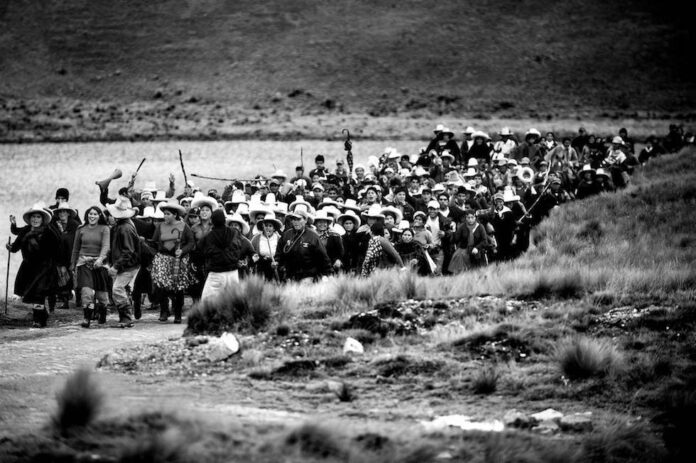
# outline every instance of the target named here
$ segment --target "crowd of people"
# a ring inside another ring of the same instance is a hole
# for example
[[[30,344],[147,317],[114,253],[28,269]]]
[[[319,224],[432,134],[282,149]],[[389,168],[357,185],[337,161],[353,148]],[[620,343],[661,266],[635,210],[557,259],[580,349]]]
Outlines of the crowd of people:
[[[109,194],[110,180],[99,181],[99,205],[90,206],[81,218],[69,203],[69,190],[58,188],[54,205],[35,204],[22,215],[26,226],[19,227],[11,215],[11,232],[18,237],[7,248],[12,252],[21,251],[23,260],[15,280],[14,293],[33,306],[33,323],[42,328],[58,302],[65,308],[72,296],[84,312],[83,327],[106,322],[110,304],[118,313],[118,327],[131,327],[141,316],[145,295],[165,323],[173,313],[174,323],[181,323],[186,294],[196,301],[214,296],[223,288],[255,273],[271,282],[314,281],[341,273],[367,277],[377,268],[411,269],[421,275],[453,275],[491,262],[514,259],[529,248],[530,230],[554,209],[565,203],[627,186],[633,169],[664,153],[676,151],[695,140],[678,126],[671,126],[667,137],[649,137],[640,153],[625,128],[606,140],[580,129],[576,137],[557,139],[553,133],[529,129],[519,141],[513,132],[503,127],[494,141],[487,133],[467,127],[460,143],[452,130],[438,124],[428,145],[412,156],[389,147],[379,156],[370,156],[364,164],[353,165],[350,140],[346,142],[347,162],[339,159],[334,170],[328,168],[323,154],[315,156],[315,166],[307,173],[301,164],[291,176],[281,171],[249,181],[231,181],[221,193],[212,188],[205,194],[188,181],[178,196],[173,174],[165,191],[150,183],[135,189],[135,177],[112,198]]]

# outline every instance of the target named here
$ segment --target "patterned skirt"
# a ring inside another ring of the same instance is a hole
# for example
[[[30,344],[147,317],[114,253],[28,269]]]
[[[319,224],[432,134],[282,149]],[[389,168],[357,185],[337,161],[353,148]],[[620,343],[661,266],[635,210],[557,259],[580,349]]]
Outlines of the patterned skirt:
[[[181,258],[177,258],[173,256],[157,253],[153,260],[151,271],[152,282],[155,287],[160,290],[170,292],[177,292],[186,291],[190,287],[198,282],[191,264],[188,255]]]

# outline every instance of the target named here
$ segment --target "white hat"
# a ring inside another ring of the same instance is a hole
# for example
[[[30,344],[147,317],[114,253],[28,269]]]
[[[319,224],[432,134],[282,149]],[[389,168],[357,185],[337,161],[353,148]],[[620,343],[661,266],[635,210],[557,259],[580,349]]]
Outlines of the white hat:
[[[68,202],[65,202],[61,203],[55,208],[53,213],[56,214],[60,211],[67,211],[72,218],[73,216],[73,218],[77,216],[77,211],[69,206]]]
[[[472,134],[476,131],[475,130],[473,127],[469,126],[467,126],[463,133],[466,134]]]
[[[304,205],[306,206],[308,211],[312,210],[312,205],[303,199],[305,198],[301,195],[296,195],[296,200],[289,205],[289,210],[292,211],[299,205]]]
[[[489,135],[486,133],[482,131],[477,131],[472,134],[472,138],[475,138],[480,137],[486,139],[490,139]]]
[[[541,133],[536,129],[534,128],[530,128],[525,134],[525,138],[530,135],[535,135],[539,137],[541,137]]]
[[[596,172],[595,169],[592,168],[590,164],[585,164],[581,170],[580,173],[582,174],[588,172],[592,173],[593,175],[597,173]]]
[[[314,214],[313,219],[315,223],[320,220],[328,221],[331,225],[334,221],[334,217],[328,214],[326,210],[324,209],[323,209],[318,211]]]
[[[163,214],[165,210],[169,210],[169,211],[182,216],[185,214],[185,208],[179,204],[179,202],[174,198],[170,198],[168,201],[160,203],[158,206],[158,208]]]
[[[438,133],[443,131],[445,128],[446,127],[442,124],[437,124],[436,128],[434,129],[434,133]]]
[[[249,202],[249,213],[250,217],[254,217],[259,214],[266,214],[270,212],[270,208],[265,204],[261,202],[259,198],[252,198],[252,201]]]
[[[509,188],[505,188],[503,192],[503,198],[504,202],[508,202],[519,201],[520,199],[521,198],[517,195],[513,194],[512,190]]]
[[[337,217],[336,222],[341,225],[343,225],[344,221],[347,220],[352,220],[355,224],[356,228],[360,226],[361,224],[361,220],[354,210],[350,209]]]
[[[151,192],[155,192],[157,190],[155,182],[146,182],[144,186],[143,186],[141,190],[144,192],[147,191]]]
[[[462,175],[465,177],[473,177],[477,175],[478,173],[478,172],[475,168],[471,167],[467,169],[467,171]]]
[[[272,208],[274,213],[276,214],[287,215],[288,211],[288,203],[282,202],[276,202],[274,206]]]
[[[433,194],[444,192],[448,189],[441,183],[437,183],[431,190]]]
[[[403,215],[401,211],[397,208],[393,206],[388,206],[381,209],[381,214],[386,217],[387,214],[391,214],[395,216],[395,223],[398,223],[397,224],[403,219]]]
[[[239,213],[234,213],[226,216],[226,223],[228,224],[233,222],[242,225],[242,234],[247,235],[250,230],[250,226],[243,218]]]
[[[151,192],[154,194],[151,200],[153,203],[167,201],[168,199],[166,196],[166,192],[162,190],[158,190]]]
[[[623,139],[619,136],[614,136],[612,140],[612,144],[616,144],[623,145],[624,143]]]
[[[123,196],[118,196],[114,204],[108,204],[106,207],[110,214],[116,219],[131,218],[136,215],[137,209],[133,208],[130,199]]]
[[[333,217],[334,219],[340,215],[341,215],[341,212],[337,207],[333,206],[328,206],[321,209],[327,212],[326,213]]]
[[[509,127],[503,127],[500,132],[500,135],[503,136],[511,136],[512,134],[511,129],[510,131]]]
[[[454,136],[454,132],[450,129],[446,127],[442,130],[441,134],[442,133],[445,134],[447,133],[451,135],[449,136]]]
[[[356,200],[351,198],[347,199],[346,199],[344,203],[339,207],[341,207],[346,210],[351,210],[356,212],[360,212],[360,208],[357,204]]]
[[[446,158],[446,157],[451,159],[453,162],[455,158],[451,153],[449,150],[444,150],[441,156],[442,159]]]
[[[439,203],[435,200],[430,200],[427,205],[427,208],[430,209],[430,208],[439,209],[440,207]]]
[[[272,174],[271,178],[278,178],[287,179],[287,176],[282,170],[278,169],[280,170],[276,170],[276,172]]]
[[[379,161],[377,157],[375,156],[372,156],[368,157],[367,165],[370,167],[371,166],[378,167],[379,165]]]
[[[362,215],[366,217],[367,218],[379,218],[384,219],[385,217],[381,212],[382,208],[381,206],[377,204],[372,204],[374,205],[370,206],[368,210],[363,212]]]
[[[477,159],[472,157],[472,158],[469,159],[467,163],[467,167],[474,167],[478,166],[478,162]]]
[[[402,232],[405,230],[410,228],[411,226],[408,220],[401,220],[396,227],[393,228],[392,231]]]
[[[212,211],[218,208],[218,202],[213,197],[202,195],[204,194],[200,192],[196,192],[191,203],[191,208],[199,208],[205,206],[209,207]]]
[[[322,184],[318,182],[312,185],[312,191],[318,189],[322,191],[326,191],[325,190]]]
[[[49,223],[52,217],[52,213],[47,209],[44,203],[38,202],[33,205],[30,209],[23,214],[23,218],[26,224],[30,225],[30,216],[37,213],[42,215],[44,225]]]
[[[267,212],[265,216],[262,220],[258,221],[256,225],[257,229],[261,229],[262,226],[266,223],[271,223],[275,226],[276,230],[281,230],[282,228],[282,224],[280,220],[278,220],[273,212]]]

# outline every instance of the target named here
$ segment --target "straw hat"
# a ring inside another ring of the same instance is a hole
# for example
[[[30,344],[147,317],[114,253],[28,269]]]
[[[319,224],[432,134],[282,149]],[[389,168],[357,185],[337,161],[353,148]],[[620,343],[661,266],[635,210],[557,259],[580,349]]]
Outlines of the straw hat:
[[[190,205],[194,198],[192,197],[183,197],[179,202],[180,205],[183,205],[184,202],[188,202],[190,207]]]
[[[341,212],[337,207],[333,206],[328,206],[322,209],[322,210],[326,211],[327,214],[331,216],[335,219],[340,215],[341,215]]]
[[[276,172],[272,174],[271,178],[282,179],[283,179],[283,182],[288,177],[283,171],[279,169],[280,170],[276,170]]]
[[[401,211],[397,208],[393,206],[388,206],[381,209],[381,214],[386,217],[387,214],[392,214],[395,218],[395,223],[399,223],[403,219],[403,215]]]
[[[472,138],[483,138],[489,140],[490,140],[490,138],[488,134],[482,131],[477,131],[472,134]]]
[[[344,209],[344,210],[348,210],[356,212],[360,212],[360,208],[357,204],[356,200],[351,198],[345,200],[345,201],[342,205],[338,206]]]
[[[288,211],[288,203],[282,202],[277,202],[274,206],[273,204],[272,210],[276,215],[280,215],[279,214],[283,216],[287,215]]]
[[[596,173],[595,169],[592,168],[590,164],[585,164],[581,170],[580,173],[582,175],[585,173],[589,172],[592,173],[593,176],[597,174]]]
[[[475,177],[478,173],[478,172],[475,168],[471,167],[472,168],[468,168],[466,172],[463,175],[464,177],[471,178]]]
[[[331,206],[334,207],[338,207],[339,205],[340,204],[328,197],[325,197],[320,204],[317,205],[317,210],[323,209],[323,208]]]
[[[218,205],[217,200],[209,196],[205,196],[200,192],[195,192],[191,205],[191,207],[196,208],[200,208],[204,206],[210,207],[211,211],[217,209]]]
[[[428,202],[427,207],[428,209],[432,208],[437,209],[439,210],[440,206],[437,200],[432,200]]]
[[[317,211],[314,215],[313,219],[315,223],[318,221],[327,221],[331,225],[334,221],[334,217],[328,214],[326,210],[324,209]]]
[[[519,201],[520,199],[521,198],[517,195],[513,194],[512,190],[508,188],[506,188],[503,193],[503,198],[504,202],[510,202]]]
[[[166,192],[162,190],[157,190],[152,192],[153,196],[151,200],[154,203],[167,201],[168,199],[166,196]]]
[[[297,204],[287,215],[287,217],[292,218],[303,218],[309,223],[311,223],[312,219],[310,206],[306,204]]]
[[[437,124],[436,128],[432,131],[436,134],[442,132],[445,128],[446,127],[442,124]]]
[[[609,180],[610,178],[609,174],[602,168],[598,168],[596,171],[596,177],[603,177]]]
[[[448,158],[452,161],[454,161],[455,157],[451,153],[449,150],[446,150],[442,153],[441,158],[441,159]]]
[[[164,213],[164,211],[169,211],[176,215],[183,216],[186,212],[184,207],[179,204],[175,198],[170,198],[167,202],[161,203],[157,208]]]
[[[257,229],[261,230],[263,226],[267,223],[271,223],[278,232],[282,228],[282,224],[280,220],[278,220],[273,212],[268,212],[262,220],[258,221],[256,225]]]
[[[238,212],[234,214],[226,216],[226,224],[237,223],[241,225],[242,229],[242,234],[247,235],[250,230],[250,226],[243,218]]]
[[[137,212],[137,209],[132,207],[131,200],[123,196],[118,196],[114,204],[108,204],[106,207],[111,216],[117,219],[125,219],[134,217]]]
[[[525,134],[525,138],[526,138],[531,135],[538,136],[536,137],[541,137],[541,133],[536,129],[534,128],[530,128]]]
[[[266,206],[271,207],[276,203],[276,195],[272,193],[268,193],[266,196],[265,200],[263,202]]]
[[[361,220],[354,210],[351,209],[342,214],[337,217],[336,221],[339,225],[343,226],[344,220],[352,220],[355,224],[355,228],[358,228],[361,224]]]
[[[248,205],[249,207],[249,213],[250,217],[254,217],[259,214],[266,214],[270,212],[270,208],[265,204],[261,202],[259,198],[252,198]]]
[[[53,212],[56,216],[60,211],[67,211],[72,218],[75,218],[77,215],[77,211],[69,206],[68,202],[63,202],[56,207]]]
[[[382,213],[382,208],[381,206],[377,204],[373,204],[373,205],[369,207],[369,209],[363,212],[362,215],[367,218],[375,218],[384,220],[385,216]]]
[[[512,133],[509,127],[503,127],[500,132],[500,135],[503,136],[512,136]]]
[[[44,225],[49,223],[52,217],[52,213],[48,210],[46,208],[44,203],[39,202],[34,204],[30,209],[23,214],[23,218],[26,224],[30,225],[30,216],[36,213],[40,214],[42,217]]]
[[[478,162],[476,158],[470,158],[467,163],[467,167],[476,167],[478,166]]]
[[[290,211],[294,211],[294,210],[297,206],[302,205],[306,206],[308,211],[312,211],[312,207],[311,204],[306,201],[302,195],[297,195],[295,201],[291,203],[290,202],[289,209]]]

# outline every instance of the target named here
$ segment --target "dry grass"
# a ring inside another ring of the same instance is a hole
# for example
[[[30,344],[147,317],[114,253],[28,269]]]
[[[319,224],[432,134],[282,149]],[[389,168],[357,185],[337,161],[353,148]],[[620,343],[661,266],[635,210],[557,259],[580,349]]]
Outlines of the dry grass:
[[[282,294],[279,287],[267,284],[259,277],[250,277],[239,284],[226,287],[220,294],[202,301],[193,308],[187,317],[188,321],[187,334],[221,334],[222,332],[236,330],[251,332],[256,332],[265,328],[274,315],[281,314],[287,309],[283,302]]]
[[[500,374],[494,366],[487,366],[478,370],[473,379],[471,387],[474,393],[484,395],[490,394],[496,391],[499,378],[500,378]]]
[[[582,337],[563,340],[557,349],[557,357],[562,371],[569,379],[578,380],[615,374],[624,370],[625,366],[623,357],[615,347],[608,340]]]
[[[102,406],[104,397],[99,385],[90,370],[84,368],[76,371],[68,377],[62,390],[58,392],[56,397],[57,409],[52,419],[52,424],[55,431],[61,435],[66,435],[76,429],[85,427],[94,421]]]

